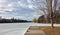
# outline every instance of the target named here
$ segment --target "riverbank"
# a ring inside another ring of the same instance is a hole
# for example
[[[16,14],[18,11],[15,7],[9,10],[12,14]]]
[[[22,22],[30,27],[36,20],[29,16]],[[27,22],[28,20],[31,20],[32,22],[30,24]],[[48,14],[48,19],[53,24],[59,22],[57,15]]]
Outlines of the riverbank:
[[[53,28],[52,28],[49,26],[42,26],[41,25],[40,30],[43,30],[44,31],[46,35],[60,35],[60,27],[57,27],[57,26]]]
[[[50,26],[30,26],[29,28],[24,35],[42,35],[40,34],[45,35],[60,35],[60,27],[56,26],[53,28]]]

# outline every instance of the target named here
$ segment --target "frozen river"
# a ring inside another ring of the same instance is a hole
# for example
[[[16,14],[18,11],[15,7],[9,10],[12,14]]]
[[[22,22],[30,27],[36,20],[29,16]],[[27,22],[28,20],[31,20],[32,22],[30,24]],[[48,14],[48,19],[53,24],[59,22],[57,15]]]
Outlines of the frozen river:
[[[51,26],[51,24],[44,24],[40,23],[40,24],[28,23],[6,23],[4,24],[0,24],[0,35],[24,35],[24,34],[29,27],[30,26]],[[60,24],[54,24],[54,26],[60,26]]]

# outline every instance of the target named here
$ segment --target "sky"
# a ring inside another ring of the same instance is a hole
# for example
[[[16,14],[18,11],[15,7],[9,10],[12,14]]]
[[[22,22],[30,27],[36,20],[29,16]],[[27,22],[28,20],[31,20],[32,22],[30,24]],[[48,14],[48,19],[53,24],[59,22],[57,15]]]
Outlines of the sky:
[[[36,7],[36,5],[34,6],[35,5],[31,3],[35,2],[39,2],[39,0],[35,1],[37,0],[0,0],[0,17],[4,18],[9,19],[13,17],[17,19],[32,20],[34,18],[38,18],[40,15],[41,17],[40,13],[35,11],[34,7]]]
[[[43,12],[39,10],[35,9],[39,6],[40,3],[42,7],[45,7],[45,4],[41,3],[46,1],[45,0],[0,0],[0,17],[8,19],[14,18],[13,17],[17,19],[30,20],[34,19],[34,18],[38,19],[39,17],[39,16],[43,15]]]

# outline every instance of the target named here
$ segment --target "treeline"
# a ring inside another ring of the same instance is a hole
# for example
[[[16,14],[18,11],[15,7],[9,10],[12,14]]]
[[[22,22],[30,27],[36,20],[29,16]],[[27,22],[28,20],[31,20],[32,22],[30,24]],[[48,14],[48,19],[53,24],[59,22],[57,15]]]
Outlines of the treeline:
[[[0,23],[17,23],[26,22],[30,22],[32,21],[23,20],[11,19],[0,19]]]
[[[39,22],[37,23],[50,23],[50,19],[49,16],[46,20],[44,17],[44,15],[43,15],[39,17],[37,21]],[[52,22],[55,23],[60,23],[60,15],[56,14],[56,15],[57,16],[53,17],[52,21],[53,20]]]
[[[34,18],[32,21],[32,22],[37,23],[51,23],[50,21],[50,17],[48,15],[46,19],[44,16],[46,15],[43,15],[38,18],[39,19]],[[52,18],[53,21],[52,22],[58,24],[60,24],[60,13],[55,14],[53,15],[57,15]]]

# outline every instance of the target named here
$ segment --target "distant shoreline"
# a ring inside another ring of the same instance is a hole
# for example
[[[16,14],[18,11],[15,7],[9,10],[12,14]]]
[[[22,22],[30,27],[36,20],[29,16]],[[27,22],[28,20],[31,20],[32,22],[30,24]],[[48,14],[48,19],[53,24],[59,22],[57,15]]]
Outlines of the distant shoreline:
[[[31,21],[24,20],[18,19],[0,19],[0,23],[22,23],[29,22],[33,22]]]
[[[1,23],[31,23],[29,22],[0,22]]]

